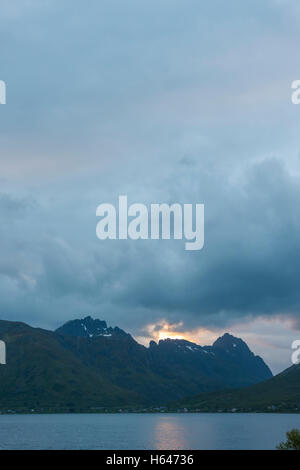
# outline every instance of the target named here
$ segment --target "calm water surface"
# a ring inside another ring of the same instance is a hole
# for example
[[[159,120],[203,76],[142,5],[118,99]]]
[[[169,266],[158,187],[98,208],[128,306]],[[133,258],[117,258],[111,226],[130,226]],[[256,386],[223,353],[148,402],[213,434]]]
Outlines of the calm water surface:
[[[300,414],[201,414],[78,414],[36,415],[0,415],[0,449],[107,449],[111,450],[138,449],[272,449],[285,437],[285,432],[294,427],[300,428]]]

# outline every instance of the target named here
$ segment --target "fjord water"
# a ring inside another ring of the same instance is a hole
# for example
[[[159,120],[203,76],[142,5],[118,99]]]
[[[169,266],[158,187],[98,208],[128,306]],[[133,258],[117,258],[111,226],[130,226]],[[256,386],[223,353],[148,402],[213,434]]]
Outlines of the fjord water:
[[[300,414],[224,414],[220,413],[212,414],[190,413],[192,414],[75,414],[31,415],[0,415],[0,449],[101,449],[114,450],[137,449],[244,449],[274,449],[279,442],[285,439],[285,432],[295,427],[300,429]]]

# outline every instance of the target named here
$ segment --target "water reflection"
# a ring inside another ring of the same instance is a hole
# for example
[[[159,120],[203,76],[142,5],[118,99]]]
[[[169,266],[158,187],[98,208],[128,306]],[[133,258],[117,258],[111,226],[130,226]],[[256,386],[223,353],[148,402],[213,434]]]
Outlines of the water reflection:
[[[167,415],[166,414],[126,414],[26,415],[0,415],[0,448],[5,449],[108,449],[112,450],[147,449],[165,449],[169,450],[194,449],[274,449],[285,437],[285,432],[294,427],[300,429],[300,414],[236,414],[232,413],[196,414],[191,413]]]
[[[171,450],[183,449],[188,448],[188,443],[186,433],[186,428],[180,423],[180,419],[175,416],[165,416],[159,415],[155,423],[154,430],[154,448],[158,450],[164,449]]]

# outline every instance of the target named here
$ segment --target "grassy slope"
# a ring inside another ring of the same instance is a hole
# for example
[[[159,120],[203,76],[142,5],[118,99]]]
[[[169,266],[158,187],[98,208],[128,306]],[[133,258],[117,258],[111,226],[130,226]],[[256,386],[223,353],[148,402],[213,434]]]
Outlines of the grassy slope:
[[[229,410],[233,408],[242,409],[246,411],[261,411],[265,410],[282,411],[295,410],[296,406],[300,410],[300,365],[295,365],[280,374],[266,381],[243,389],[233,390],[203,394],[176,402],[173,406],[178,407],[186,407],[189,409],[199,409],[206,411]]]
[[[45,407],[65,407],[70,408],[110,406],[120,406],[124,403],[138,403],[138,398],[135,394],[107,382],[101,376],[90,369],[60,344],[58,337],[51,332],[44,330],[32,328],[22,323],[13,323],[0,321],[0,336],[7,344],[7,366],[0,366],[0,407],[26,408]]]

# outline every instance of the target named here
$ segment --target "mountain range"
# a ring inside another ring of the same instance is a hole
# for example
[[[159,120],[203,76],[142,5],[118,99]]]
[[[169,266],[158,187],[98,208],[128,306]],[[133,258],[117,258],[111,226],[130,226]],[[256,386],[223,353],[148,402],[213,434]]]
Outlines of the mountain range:
[[[136,342],[132,336],[119,328],[108,327],[105,321],[94,319],[89,316],[85,318],[70,321],[54,331],[31,327],[21,322],[0,321],[0,339],[5,341],[7,349],[7,365],[0,365],[0,410],[64,410],[69,411],[98,410],[108,407],[143,406],[163,405],[171,400],[178,400],[184,397],[226,389],[245,387],[265,380],[273,376],[271,371],[261,358],[253,354],[244,341],[227,333],[222,336],[211,346],[200,346],[190,341],[175,339],[167,339],[157,342],[151,341],[148,348]]]

